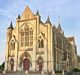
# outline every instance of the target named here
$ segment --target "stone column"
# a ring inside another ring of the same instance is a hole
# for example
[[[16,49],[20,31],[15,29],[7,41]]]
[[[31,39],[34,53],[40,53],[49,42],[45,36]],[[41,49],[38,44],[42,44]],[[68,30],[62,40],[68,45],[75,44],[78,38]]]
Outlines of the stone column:
[[[52,26],[51,27],[51,71],[55,70],[54,69],[53,64],[54,66],[54,57],[53,50],[54,52],[53,47],[53,37]]]
[[[36,62],[35,64],[36,58],[36,40],[34,40],[33,43],[33,49],[32,60],[32,70],[35,70],[36,68]]]
[[[14,64],[14,71],[16,71],[18,67],[18,44],[16,40],[15,45],[15,53]]]
[[[47,57],[47,40],[45,38],[44,43],[44,64],[43,62],[44,66],[44,71],[48,72],[47,71],[47,65],[48,67],[47,60],[48,62]]]
[[[8,42],[6,46],[6,51],[5,62],[5,71],[9,70],[8,69],[8,53],[9,55],[8,46]]]

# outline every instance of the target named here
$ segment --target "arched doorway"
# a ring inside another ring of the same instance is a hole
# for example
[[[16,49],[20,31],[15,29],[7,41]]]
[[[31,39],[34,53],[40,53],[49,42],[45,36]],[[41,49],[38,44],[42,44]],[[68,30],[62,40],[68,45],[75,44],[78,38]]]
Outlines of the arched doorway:
[[[23,61],[23,70],[28,70],[29,72],[30,66],[30,61],[26,56],[25,59]]]
[[[39,67],[39,71],[42,71],[43,65],[43,58],[40,56],[39,55],[37,62],[38,67],[39,65],[38,69]]]
[[[14,69],[14,59],[12,57],[10,60],[11,71],[15,70]]]
[[[30,69],[31,61],[31,57],[29,53],[28,52],[24,52],[20,57],[20,63],[22,67],[23,65],[22,69],[23,67],[23,70],[29,70]]]

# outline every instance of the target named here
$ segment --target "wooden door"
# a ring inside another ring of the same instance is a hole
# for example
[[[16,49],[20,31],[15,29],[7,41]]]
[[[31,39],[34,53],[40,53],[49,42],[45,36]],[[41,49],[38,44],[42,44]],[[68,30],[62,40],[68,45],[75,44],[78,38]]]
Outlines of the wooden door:
[[[41,56],[38,58],[37,64],[39,67],[39,71],[42,71],[43,65],[43,60]]]
[[[23,61],[23,70],[29,70],[30,66],[30,60],[27,58],[26,57]]]
[[[43,62],[39,62],[39,71],[42,71],[43,66]]]
[[[14,67],[14,59],[12,57],[10,61],[11,67],[11,71],[13,71]]]

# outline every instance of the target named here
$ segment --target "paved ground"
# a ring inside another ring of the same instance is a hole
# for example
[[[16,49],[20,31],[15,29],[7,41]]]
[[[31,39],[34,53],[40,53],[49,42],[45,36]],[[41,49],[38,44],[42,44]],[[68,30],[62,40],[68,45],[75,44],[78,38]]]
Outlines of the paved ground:
[[[1,72],[0,75],[26,75],[25,72],[22,71],[19,71],[19,72],[7,72],[6,74],[2,74]],[[29,74],[28,75],[48,75],[46,72],[45,74],[42,74],[40,72],[29,72]],[[50,74],[49,75],[50,75]]]
[[[26,75],[24,71],[19,71],[17,72],[8,72],[5,74],[0,73],[0,75]],[[37,72],[29,72],[29,74],[27,75],[53,75],[55,74],[51,74],[49,73],[50,74],[46,73],[42,74],[43,73]],[[80,72],[68,72],[64,75],[80,75]],[[56,74],[54,75],[63,75],[58,73]]]

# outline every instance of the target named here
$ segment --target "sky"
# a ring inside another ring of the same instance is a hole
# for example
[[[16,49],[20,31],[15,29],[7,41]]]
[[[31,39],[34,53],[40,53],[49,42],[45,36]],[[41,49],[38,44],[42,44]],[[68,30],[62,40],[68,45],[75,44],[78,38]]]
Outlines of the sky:
[[[16,24],[16,19],[19,13],[21,15],[26,7],[28,5],[34,14],[35,14],[37,10],[38,10],[41,16],[42,21],[45,22],[47,18],[48,14],[50,17],[50,19],[53,25],[54,23],[57,27],[59,19],[58,16],[60,16],[60,20],[61,26],[64,32],[65,36],[74,36],[75,38],[75,42],[77,46],[77,52],[79,56],[80,54],[80,49],[79,51],[80,47],[80,0],[0,0],[0,63],[1,63],[5,60],[6,44],[6,35],[7,29],[9,26],[12,20],[14,28]]]

